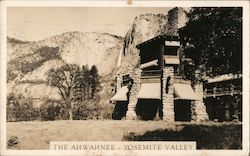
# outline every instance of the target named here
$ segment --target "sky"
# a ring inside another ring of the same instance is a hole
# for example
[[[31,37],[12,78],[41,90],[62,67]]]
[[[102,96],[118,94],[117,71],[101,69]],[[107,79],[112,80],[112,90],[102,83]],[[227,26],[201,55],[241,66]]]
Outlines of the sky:
[[[133,21],[135,17],[141,14],[151,13],[158,14],[166,14],[171,8],[166,8],[159,7],[155,8],[135,7],[121,7],[119,8],[97,7],[45,7],[7,7],[7,34],[9,37],[13,37],[17,39],[29,41],[35,41],[39,40],[58,34],[71,31],[90,32],[105,32],[121,36],[124,36],[127,31],[131,28]]]

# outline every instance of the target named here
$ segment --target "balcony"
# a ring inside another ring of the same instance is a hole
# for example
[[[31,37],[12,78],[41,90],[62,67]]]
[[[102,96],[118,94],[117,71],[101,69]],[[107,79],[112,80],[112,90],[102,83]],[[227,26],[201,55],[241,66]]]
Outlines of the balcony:
[[[175,65],[179,65],[180,64],[180,60],[178,56],[174,55],[164,55],[164,58],[165,64]]]
[[[229,95],[233,96],[235,94],[242,94],[242,86],[240,85],[236,86],[226,87],[217,88],[215,87],[211,89],[205,89],[204,92],[204,97],[211,97],[224,96]]]
[[[147,71],[142,71],[142,76],[149,76],[156,77],[160,77],[162,72],[161,70],[145,70]]]

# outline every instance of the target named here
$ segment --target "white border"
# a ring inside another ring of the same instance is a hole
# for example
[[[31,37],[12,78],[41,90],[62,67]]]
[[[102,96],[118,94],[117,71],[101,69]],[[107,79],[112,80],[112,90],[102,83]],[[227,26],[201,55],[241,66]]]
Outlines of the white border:
[[[54,7],[111,7],[176,7],[174,6],[187,7],[224,6],[243,7],[243,131],[242,135],[243,143],[243,150],[211,150],[183,151],[168,151],[168,153],[162,153],[162,151],[147,151],[143,153],[143,155],[188,155],[192,156],[195,155],[218,155],[222,154],[229,155],[248,155],[249,151],[249,86],[250,88],[249,81],[249,15],[249,1],[181,1],[133,1],[132,5],[127,4],[127,1],[0,1],[1,19],[0,27],[1,29],[0,33],[1,35],[1,52],[0,54],[1,58],[0,62],[1,68],[0,67],[1,78],[0,90],[1,110],[1,151],[0,155],[68,155],[81,155],[85,154],[90,155],[94,154],[105,155],[141,155],[142,153],[139,151],[101,151],[86,153],[81,153],[81,151],[58,151],[42,150],[6,150],[6,92],[6,38],[6,8],[11,6],[22,7],[26,6],[43,7],[53,6]]]

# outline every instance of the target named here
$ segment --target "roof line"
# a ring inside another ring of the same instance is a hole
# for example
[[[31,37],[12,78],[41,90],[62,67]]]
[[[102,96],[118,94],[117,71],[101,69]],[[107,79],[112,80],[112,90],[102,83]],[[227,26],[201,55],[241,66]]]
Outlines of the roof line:
[[[140,49],[141,47],[146,45],[152,42],[159,40],[167,39],[170,40],[177,41],[181,38],[180,37],[176,35],[162,34],[164,35],[159,35],[143,42],[137,45],[136,44],[136,48]]]

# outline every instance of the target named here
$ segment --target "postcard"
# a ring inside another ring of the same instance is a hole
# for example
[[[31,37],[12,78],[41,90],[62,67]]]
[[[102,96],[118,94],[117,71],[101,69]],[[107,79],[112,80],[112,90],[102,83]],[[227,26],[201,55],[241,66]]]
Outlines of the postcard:
[[[126,155],[249,155],[249,21],[249,1],[147,1],[122,1],[1,1],[1,52],[0,56],[1,60],[1,155]]]

